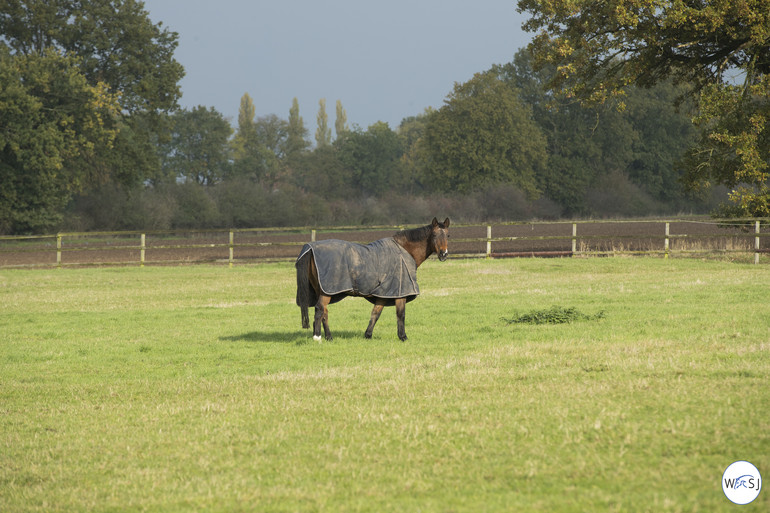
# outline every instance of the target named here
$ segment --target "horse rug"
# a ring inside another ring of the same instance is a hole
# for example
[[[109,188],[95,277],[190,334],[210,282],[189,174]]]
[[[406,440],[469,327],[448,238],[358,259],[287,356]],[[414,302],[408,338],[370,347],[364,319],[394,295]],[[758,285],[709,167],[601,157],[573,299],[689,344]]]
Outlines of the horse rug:
[[[410,302],[420,293],[416,278],[416,264],[412,256],[391,237],[378,240],[365,245],[334,239],[313,242],[304,245],[297,261],[309,251],[312,251],[318,273],[319,283],[324,294],[331,296],[344,295],[334,299],[339,300],[346,295],[363,296],[374,304],[376,298],[391,300],[387,303],[392,304],[394,299],[404,297]]]

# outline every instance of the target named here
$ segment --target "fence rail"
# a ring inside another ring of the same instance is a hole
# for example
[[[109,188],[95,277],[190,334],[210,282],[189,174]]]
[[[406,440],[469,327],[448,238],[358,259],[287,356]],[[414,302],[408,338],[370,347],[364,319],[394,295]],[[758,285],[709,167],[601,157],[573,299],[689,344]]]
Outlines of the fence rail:
[[[452,225],[451,255],[457,257],[478,258],[634,255],[658,255],[662,257],[713,254],[753,254],[755,264],[759,264],[762,255],[770,254],[770,219],[730,220],[676,219],[672,220],[641,220],[530,222]],[[337,238],[363,243],[391,235],[405,226],[371,226],[367,227],[309,227],[212,230],[136,231],[112,232],[72,232],[34,236],[0,236],[0,268],[25,267],[51,267],[97,265],[159,265],[214,262],[232,265],[243,262],[293,259],[303,244],[310,241]]]

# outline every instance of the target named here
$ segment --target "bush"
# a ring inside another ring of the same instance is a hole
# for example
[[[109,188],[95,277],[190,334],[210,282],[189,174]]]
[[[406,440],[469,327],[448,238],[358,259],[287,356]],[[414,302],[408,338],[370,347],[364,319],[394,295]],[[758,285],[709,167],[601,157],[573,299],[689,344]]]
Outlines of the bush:
[[[664,210],[663,205],[656,201],[638,186],[630,181],[626,174],[618,171],[614,171],[598,178],[593,186],[586,191],[586,203],[587,214],[598,217],[627,217],[651,215],[660,213]]]
[[[532,324],[536,325],[547,324],[561,324],[587,320],[596,320],[603,319],[606,315],[604,311],[601,311],[596,314],[590,315],[582,313],[574,307],[565,308],[558,306],[553,306],[549,309],[543,310],[536,310],[523,314],[518,314],[509,319],[503,318],[502,320],[509,324]]]
[[[531,201],[516,185],[505,183],[485,187],[467,194],[449,193],[404,194],[393,190],[381,196],[364,197],[351,194],[330,199],[286,183],[270,188],[246,178],[235,178],[213,186],[204,186],[193,183],[174,183],[155,186],[141,186],[128,190],[111,183],[75,200],[68,209],[62,229],[79,231],[98,230],[146,230],[228,228],[253,228],[275,226],[372,225],[422,225],[433,217],[449,216],[455,223],[481,223],[560,218],[564,212],[561,205],[545,197]],[[653,199],[622,172],[614,172],[599,178],[584,194],[586,209],[582,214],[600,217],[631,216],[670,213],[675,205],[661,203]]]
[[[164,187],[157,190],[157,194],[163,194],[164,189],[169,188],[167,196],[174,199],[177,207],[173,213],[171,223],[174,228],[211,228],[219,226],[221,222],[218,206],[212,197],[208,188],[193,182],[188,182]]]
[[[218,206],[221,223],[225,226],[235,228],[245,228],[266,226],[264,221],[267,210],[267,194],[261,186],[247,179],[236,179],[216,186],[212,194]]]

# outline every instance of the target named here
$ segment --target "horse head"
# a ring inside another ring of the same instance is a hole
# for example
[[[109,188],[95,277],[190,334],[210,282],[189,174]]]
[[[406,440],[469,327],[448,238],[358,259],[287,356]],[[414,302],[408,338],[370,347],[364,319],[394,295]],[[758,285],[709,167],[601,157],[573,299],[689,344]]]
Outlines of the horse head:
[[[432,229],[431,238],[431,242],[433,246],[433,250],[436,252],[440,261],[445,261],[448,255],[448,242],[449,234],[448,229],[451,221],[447,217],[443,223],[439,223],[437,219],[434,216],[431,227]]]

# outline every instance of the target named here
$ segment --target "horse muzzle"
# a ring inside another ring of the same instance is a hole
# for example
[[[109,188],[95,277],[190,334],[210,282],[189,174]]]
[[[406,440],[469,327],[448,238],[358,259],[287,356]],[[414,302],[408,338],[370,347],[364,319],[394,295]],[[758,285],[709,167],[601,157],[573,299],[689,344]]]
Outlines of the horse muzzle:
[[[447,250],[443,250],[438,252],[438,259],[443,262],[444,261],[447,259],[448,255],[448,251]]]

